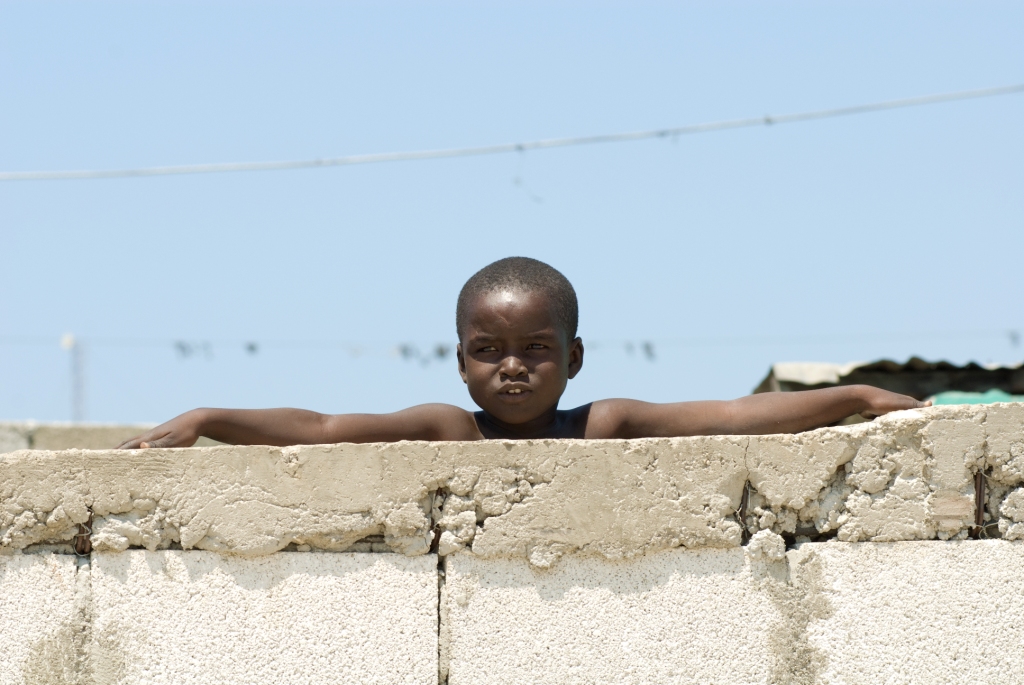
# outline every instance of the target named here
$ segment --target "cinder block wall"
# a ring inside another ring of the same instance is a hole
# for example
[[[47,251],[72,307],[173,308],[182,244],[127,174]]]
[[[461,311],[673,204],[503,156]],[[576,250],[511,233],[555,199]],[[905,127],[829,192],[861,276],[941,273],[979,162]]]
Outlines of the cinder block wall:
[[[1024,460],[1024,405],[991,405],[905,411],[868,423],[789,436],[723,437],[621,441],[549,441],[200,448],[127,452],[60,448],[105,446],[123,439],[114,427],[0,424],[0,514],[0,683],[314,683],[1024,683]],[[92,544],[88,554],[74,553],[75,538]]]

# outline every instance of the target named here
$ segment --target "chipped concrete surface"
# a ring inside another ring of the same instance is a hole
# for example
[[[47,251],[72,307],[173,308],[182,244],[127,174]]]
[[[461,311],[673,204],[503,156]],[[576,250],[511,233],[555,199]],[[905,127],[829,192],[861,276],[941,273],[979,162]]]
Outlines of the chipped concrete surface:
[[[565,552],[584,550],[615,558],[678,545],[737,546],[740,540],[740,526],[729,517],[739,502],[744,476],[742,439],[708,438],[626,442],[544,441],[540,442],[416,443],[290,447],[227,447],[132,451],[17,452],[0,456],[0,547],[16,548],[69,540],[92,511],[94,518],[92,543],[97,550],[193,548],[249,555],[270,553],[291,545],[341,552],[363,538],[380,535],[392,550],[411,555],[427,553],[433,537],[432,518],[440,523],[446,552],[469,546],[481,554],[519,554],[545,566]]]
[[[450,494],[441,507],[440,528],[446,532],[454,528],[459,542],[464,539],[465,511],[474,511],[480,525],[465,544],[478,556],[525,556],[534,566],[548,567],[565,552],[590,553],[609,559],[627,558],[648,552],[676,547],[735,547],[741,542],[741,528],[731,517],[740,501],[745,473],[743,462],[745,438],[688,439],[620,441],[567,441],[536,444],[524,449],[514,443],[502,447],[504,461],[522,454],[543,458],[524,470],[522,479],[505,467],[481,469],[471,489],[472,477],[449,485]],[[463,460],[462,452],[446,453],[454,464]],[[493,446],[482,446],[493,460]],[[467,444],[458,450],[474,449]],[[471,470],[460,466],[462,474]]]
[[[199,552],[133,550],[125,553],[93,554],[92,587],[94,610],[90,656],[96,683],[352,683],[437,684],[437,558],[379,554],[284,553],[253,559]]]
[[[622,559],[669,548],[735,547],[742,543],[738,510],[748,481],[743,525],[749,535],[764,529],[802,539],[825,534],[850,542],[965,538],[974,521],[974,473],[987,472],[988,534],[1024,538],[1021,488],[1024,484],[1024,405],[1012,405],[950,406],[894,413],[872,422],[793,435],[683,438],[622,441],[505,441],[273,447],[222,447],[135,451],[18,451],[0,455],[0,550],[68,542],[92,511],[94,518],[93,544],[98,551],[181,548],[256,555],[292,548],[343,551],[370,537],[393,551],[409,555],[425,554],[435,539],[441,556],[466,549],[481,557],[519,557],[546,568],[568,553],[594,554],[607,559]]]
[[[999,523],[999,531],[1006,540],[1019,540],[1024,539],[1024,488],[1017,488],[1010,492],[1003,500],[999,508],[1001,516]]]
[[[753,558],[762,558],[767,561],[779,561],[785,558],[786,552],[786,542],[782,537],[768,529],[763,529],[754,534],[751,538],[746,548],[747,553]]]
[[[0,555],[0,685],[11,685],[78,682],[81,671],[81,645],[82,623],[81,606],[77,599],[76,558],[68,555],[40,554],[36,555]]]
[[[123,550],[136,545],[152,550],[178,546],[253,555],[274,552],[292,543],[340,551],[364,537],[386,533],[396,549],[413,555],[428,550],[427,490],[423,484],[403,476],[387,477],[402,470],[402,456],[392,461],[380,458],[379,445],[307,448],[230,447],[194,448],[181,450],[21,452],[0,456],[0,496],[5,504],[0,516],[0,544],[19,548],[31,544],[69,539],[92,511],[95,550]]]
[[[988,470],[987,486],[990,490],[987,504],[989,517],[993,522],[997,522],[999,534],[1007,540],[1024,540],[1024,413],[1012,405],[991,406],[986,413],[985,422],[986,439],[985,464]]]
[[[963,539],[973,525],[975,513],[974,473],[987,468],[990,460],[998,460],[1008,472],[1021,466],[1007,456],[1014,445],[1021,445],[1024,405],[1005,404],[984,406],[950,406],[894,413],[871,422],[835,429],[824,429],[793,436],[769,436],[752,438],[748,454],[752,492],[745,522],[750,532],[766,528],[779,533],[804,534],[836,533],[841,541],[890,541],[924,539]],[[1010,436],[1016,431],[1017,442]]]

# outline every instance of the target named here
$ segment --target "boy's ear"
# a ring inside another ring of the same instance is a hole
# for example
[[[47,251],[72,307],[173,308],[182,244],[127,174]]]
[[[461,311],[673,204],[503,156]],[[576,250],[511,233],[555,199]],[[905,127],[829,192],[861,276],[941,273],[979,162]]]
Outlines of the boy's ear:
[[[464,383],[468,384],[466,368],[461,342],[456,347],[456,354],[459,372]]]
[[[568,378],[571,379],[575,377],[582,367],[584,354],[584,347],[581,338],[578,337],[570,343],[568,369]]]

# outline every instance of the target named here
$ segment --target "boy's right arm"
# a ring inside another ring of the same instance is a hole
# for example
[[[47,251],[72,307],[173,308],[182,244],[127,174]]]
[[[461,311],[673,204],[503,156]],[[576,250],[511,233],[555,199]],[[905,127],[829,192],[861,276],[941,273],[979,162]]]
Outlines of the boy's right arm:
[[[228,444],[249,445],[276,445],[390,442],[402,440],[478,440],[482,438],[471,413],[452,405],[426,404],[389,414],[357,414],[327,415],[305,410],[288,408],[248,410],[202,408],[190,411],[120,444],[118,449],[191,447],[201,436]]]

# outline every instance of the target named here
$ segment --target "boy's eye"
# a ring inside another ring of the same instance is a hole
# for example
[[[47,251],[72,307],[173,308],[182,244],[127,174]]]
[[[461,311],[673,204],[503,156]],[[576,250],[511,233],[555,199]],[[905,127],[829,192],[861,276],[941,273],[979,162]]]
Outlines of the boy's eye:
[[[497,348],[493,346],[486,346],[481,348],[477,351],[482,352],[490,352],[497,351]]]
[[[543,349],[545,346],[542,344],[537,343],[533,343],[529,345],[528,344],[527,349]]]

